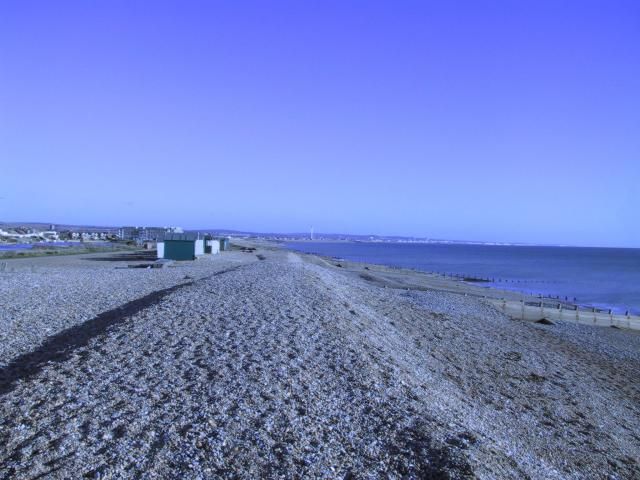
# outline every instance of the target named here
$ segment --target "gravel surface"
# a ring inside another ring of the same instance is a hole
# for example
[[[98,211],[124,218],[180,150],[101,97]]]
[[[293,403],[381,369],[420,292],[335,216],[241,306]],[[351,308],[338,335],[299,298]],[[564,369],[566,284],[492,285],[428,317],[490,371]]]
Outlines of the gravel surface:
[[[102,313],[154,292],[206,276],[216,270],[249,260],[246,256],[236,254],[212,257],[204,257],[194,262],[180,262],[163,269],[126,268],[130,265],[150,265],[154,259],[154,252],[138,252],[113,254],[103,253],[76,256],[40,257],[2,261],[3,267],[0,271],[0,366],[6,365],[15,355],[29,351],[47,337],[62,330],[87,321]]]
[[[409,291],[376,286],[295,254],[260,249],[254,254],[232,252],[167,270],[118,270],[103,262],[84,260],[1,273],[0,294],[3,368],[0,372],[0,473],[3,478],[303,478],[639,478],[640,428],[640,336],[623,331],[567,324],[543,325],[515,322],[475,298],[440,292]]]

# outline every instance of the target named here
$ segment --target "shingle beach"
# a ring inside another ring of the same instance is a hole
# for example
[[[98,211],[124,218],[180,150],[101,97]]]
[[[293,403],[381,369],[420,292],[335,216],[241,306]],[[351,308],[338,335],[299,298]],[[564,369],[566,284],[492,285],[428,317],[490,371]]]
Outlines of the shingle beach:
[[[563,323],[546,325],[512,320],[479,298],[442,291],[392,287],[357,272],[361,266],[337,266],[318,257],[261,246],[254,252],[234,251],[158,269],[120,268],[137,262],[124,254],[7,260],[0,271],[0,478],[325,478],[348,479],[389,478],[435,478],[640,479],[640,336],[636,332]],[[374,276],[385,268],[371,266],[366,275]]]

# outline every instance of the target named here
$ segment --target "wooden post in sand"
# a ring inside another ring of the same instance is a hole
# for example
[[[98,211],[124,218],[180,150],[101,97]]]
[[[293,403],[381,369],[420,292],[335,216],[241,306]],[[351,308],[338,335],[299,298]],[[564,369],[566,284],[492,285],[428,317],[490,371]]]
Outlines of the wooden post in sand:
[[[525,318],[525,304],[524,300],[521,300],[521,320],[524,320]]]

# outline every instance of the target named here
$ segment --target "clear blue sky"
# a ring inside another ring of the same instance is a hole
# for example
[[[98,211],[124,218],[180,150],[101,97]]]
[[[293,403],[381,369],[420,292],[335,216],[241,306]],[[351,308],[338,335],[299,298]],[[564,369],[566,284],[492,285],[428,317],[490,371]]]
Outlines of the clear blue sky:
[[[216,227],[260,231],[308,231],[394,234],[444,238],[640,247],[640,1],[342,1],[173,1],[1,1],[0,8],[0,219],[100,224],[179,225],[189,228]]]

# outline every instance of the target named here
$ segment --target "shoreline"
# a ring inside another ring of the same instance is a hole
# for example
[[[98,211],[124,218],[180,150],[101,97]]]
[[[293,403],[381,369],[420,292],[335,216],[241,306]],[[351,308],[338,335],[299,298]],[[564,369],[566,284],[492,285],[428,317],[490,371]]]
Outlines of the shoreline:
[[[471,294],[483,298],[485,297],[499,299],[508,298],[529,301],[551,300],[554,303],[569,307],[575,307],[592,308],[590,307],[559,299],[526,293],[518,290],[502,289],[496,286],[482,284],[491,283],[484,280],[467,280],[459,276],[442,274],[437,272],[427,271],[414,268],[401,267],[382,263],[365,262],[350,260],[344,258],[317,254],[313,252],[303,252],[283,247],[287,250],[299,254],[318,257],[328,262],[339,263],[344,267],[344,265],[354,265],[363,268],[379,267],[407,275],[425,275],[428,277],[434,277],[451,286],[462,286],[469,287],[467,291],[457,292],[436,286],[430,287],[436,291],[445,291],[451,293]]]
[[[506,297],[515,294],[525,301],[534,301],[559,304],[564,307],[575,308],[587,311],[594,311],[598,313],[607,313],[611,312],[618,315],[633,316],[640,316],[640,309],[611,303],[595,302],[590,303],[570,300],[563,300],[561,295],[534,293],[515,287],[511,288],[500,286],[498,282],[471,275],[441,273],[417,268],[396,266],[388,263],[378,263],[367,261],[357,261],[335,256],[321,254],[310,251],[303,251],[286,245],[290,243],[304,243],[302,242],[274,242],[284,249],[309,255],[316,255],[332,261],[347,262],[357,264],[382,266],[387,268],[396,269],[436,276],[453,281],[462,281],[469,285],[478,286],[494,293],[502,293]],[[474,278],[470,281],[465,281],[464,278]],[[326,243],[335,243],[330,240]],[[487,296],[496,296],[492,293]]]

